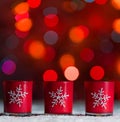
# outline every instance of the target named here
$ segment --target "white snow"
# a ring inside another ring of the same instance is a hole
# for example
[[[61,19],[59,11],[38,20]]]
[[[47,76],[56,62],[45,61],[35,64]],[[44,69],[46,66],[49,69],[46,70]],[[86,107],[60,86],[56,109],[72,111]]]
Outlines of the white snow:
[[[34,102],[33,105],[33,110],[32,114],[34,115],[30,116],[26,116],[24,117],[16,116],[8,116],[4,115],[0,116],[0,122],[120,122],[120,101],[119,101],[115,103],[115,107],[114,111],[113,116],[85,116],[84,103],[85,102],[77,102],[74,104],[73,115],[52,115],[44,114],[44,108],[43,103],[39,102]],[[0,104],[0,112],[4,113],[3,112],[3,106],[1,102]]]

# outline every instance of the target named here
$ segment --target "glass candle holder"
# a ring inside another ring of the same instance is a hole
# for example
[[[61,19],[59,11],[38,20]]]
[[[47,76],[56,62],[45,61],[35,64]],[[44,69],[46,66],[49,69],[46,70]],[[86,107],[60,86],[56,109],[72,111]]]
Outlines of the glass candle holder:
[[[11,114],[15,115],[17,114],[22,115],[29,114],[31,113],[32,105],[32,86],[33,82],[31,81],[22,81],[16,80],[13,80],[9,81],[3,81],[3,87],[4,103],[4,113],[7,114]]]
[[[111,115],[113,114],[114,102],[114,82],[110,81],[86,81],[85,84],[85,103],[86,111],[86,115]]]
[[[73,101],[73,82],[61,81],[57,81],[59,82],[45,82],[44,85],[44,90],[45,106],[45,113],[54,114],[70,114],[72,113]]]

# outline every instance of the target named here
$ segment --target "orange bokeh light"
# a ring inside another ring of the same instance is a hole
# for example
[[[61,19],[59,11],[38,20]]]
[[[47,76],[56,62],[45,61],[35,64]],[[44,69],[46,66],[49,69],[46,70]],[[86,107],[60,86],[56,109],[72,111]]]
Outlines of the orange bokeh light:
[[[90,76],[95,80],[101,80],[104,76],[104,69],[100,66],[93,66],[90,71]]]
[[[114,8],[118,10],[120,10],[120,0],[111,0],[111,3]]]
[[[82,25],[80,26],[78,26],[71,28],[69,33],[69,37],[71,40],[72,41],[76,43],[80,43],[81,42],[88,36],[89,32],[88,28]]]
[[[70,54],[65,54],[61,56],[59,62],[62,69],[64,70],[69,66],[74,66],[75,65],[75,61],[74,57]]]
[[[119,19],[115,19],[113,23],[113,27],[114,31],[120,34],[120,17]]]
[[[32,41],[29,45],[28,49],[28,53],[34,58],[36,59],[40,59],[44,57],[45,55],[45,48],[43,44],[44,43],[40,43],[42,42],[35,40],[37,41]]]
[[[29,6],[27,2],[22,2],[20,3],[13,8],[14,15],[15,14],[24,14],[28,12],[29,10]]]
[[[32,26],[32,22],[30,18],[26,18],[21,20],[20,20],[15,23],[15,26],[17,30],[24,32],[30,31],[30,30]]]

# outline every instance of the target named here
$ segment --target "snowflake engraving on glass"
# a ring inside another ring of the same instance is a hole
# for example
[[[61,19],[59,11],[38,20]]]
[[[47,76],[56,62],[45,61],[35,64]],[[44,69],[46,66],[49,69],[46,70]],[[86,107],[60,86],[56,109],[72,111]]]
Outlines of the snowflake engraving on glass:
[[[23,102],[23,98],[25,98],[28,93],[27,92],[23,92],[21,87],[21,83],[18,87],[17,86],[15,91],[10,90],[8,93],[10,97],[9,102],[10,104],[14,103],[12,104],[17,104],[20,108]]]
[[[112,97],[107,95],[108,94],[104,94],[104,91],[102,87],[100,90],[98,90],[97,94],[96,92],[92,93],[91,92],[92,97],[94,100],[93,104],[93,108],[97,107],[95,106],[100,106],[104,108],[105,109],[107,109],[106,104],[107,106],[107,101]]]
[[[52,101],[51,104],[52,102],[52,107],[56,106],[54,105],[59,105],[63,107],[67,107],[65,105],[65,101],[69,96],[69,94],[65,93],[63,95],[63,91],[61,85],[60,88],[59,88],[54,92],[55,91],[49,92],[51,99],[52,97]]]

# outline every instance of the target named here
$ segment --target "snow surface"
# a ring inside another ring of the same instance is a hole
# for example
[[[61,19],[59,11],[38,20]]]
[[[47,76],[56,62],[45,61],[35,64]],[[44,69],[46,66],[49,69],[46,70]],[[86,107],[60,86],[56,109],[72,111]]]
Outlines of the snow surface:
[[[12,116],[4,115],[3,112],[3,105],[1,101],[0,104],[0,111],[1,115],[0,118],[0,122],[120,122],[120,101],[118,101],[115,103],[115,107],[114,111],[113,116],[85,116],[84,103],[85,102],[77,102],[74,104],[73,115],[56,115],[44,114],[44,108],[43,103],[39,102],[34,102],[33,105],[32,115],[30,116]]]

